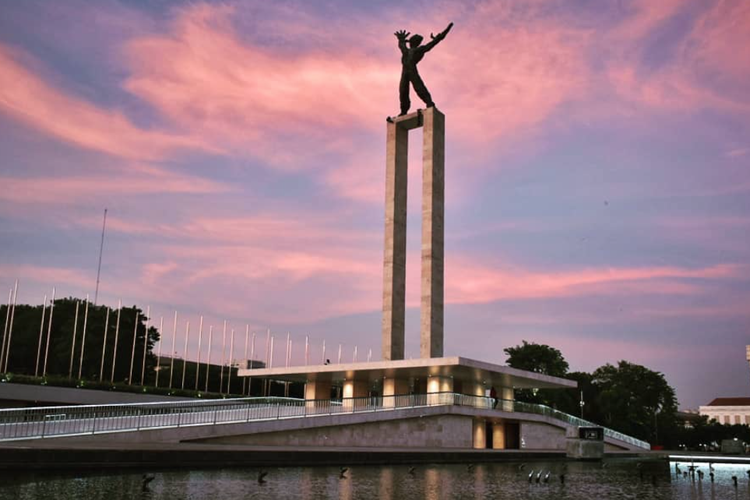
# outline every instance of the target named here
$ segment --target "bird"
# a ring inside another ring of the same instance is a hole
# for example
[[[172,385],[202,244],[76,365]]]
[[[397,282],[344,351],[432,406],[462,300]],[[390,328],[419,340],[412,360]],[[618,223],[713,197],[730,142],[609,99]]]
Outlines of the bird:
[[[467,469],[468,472],[472,472],[474,470],[475,466],[473,463],[472,464],[468,464]]]
[[[532,469],[529,474],[528,477],[528,482],[531,483],[533,479],[534,475],[534,470]]]
[[[551,471],[547,471],[547,472],[544,477],[543,480],[544,483],[548,483],[550,477]]]
[[[562,485],[563,484],[564,486],[565,482],[565,474],[563,473],[564,474],[560,474],[559,478]]]
[[[149,489],[149,485],[155,478],[154,474],[149,475],[147,474],[143,474],[142,477],[142,488],[144,491]]]
[[[340,474],[339,478],[342,479],[347,478],[346,473],[349,469],[346,467],[341,467],[340,470]]]
[[[537,475],[536,478],[536,483],[539,483],[541,478],[542,472],[542,470],[540,470]]]
[[[416,470],[416,467],[413,466],[409,468],[408,472],[410,475],[414,475]]]
[[[257,479],[258,484],[263,484],[266,482],[265,478],[268,474],[268,472],[266,471],[260,470],[262,471],[259,471]]]
[[[520,471],[525,469],[526,465],[526,463],[522,463],[518,466],[518,470]]]

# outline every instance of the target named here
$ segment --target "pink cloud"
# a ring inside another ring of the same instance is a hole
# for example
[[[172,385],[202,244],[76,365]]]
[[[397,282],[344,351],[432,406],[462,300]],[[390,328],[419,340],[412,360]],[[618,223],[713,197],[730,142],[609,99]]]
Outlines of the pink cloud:
[[[0,182],[4,187],[0,192],[0,200],[16,203],[33,204],[69,204],[83,198],[105,199],[115,195],[121,196],[160,193],[215,193],[231,191],[230,187],[214,181],[184,174],[173,173],[159,167],[135,164],[113,171],[98,172],[85,176],[16,177],[0,176]]]
[[[316,48],[305,48],[303,35],[324,20],[306,18],[308,26],[302,30],[299,23],[279,24],[277,36],[293,40],[293,49],[263,46],[241,37],[234,22],[243,15],[241,9],[203,4],[176,12],[174,21],[166,32],[132,40],[125,49],[132,73],[125,87],[180,125],[238,153],[256,156],[279,168],[300,169],[315,165],[322,155],[334,153],[342,156],[342,164],[375,171],[383,166],[352,161],[369,136],[352,143],[352,131],[383,134],[385,114],[394,114],[397,108],[397,83],[400,66],[391,21],[368,21],[365,37],[359,35],[360,25],[342,26],[327,35],[316,32]],[[560,103],[583,90],[587,71],[580,49],[586,41],[586,34],[535,17],[526,25],[503,23],[510,14],[500,6],[484,5],[475,11],[461,12],[466,17],[446,42],[423,63],[425,76],[442,108],[450,115],[449,126],[458,144],[489,144],[498,138],[525,133],[543,121]],[[363,175],[347,167],[341,172],[329,172],[326,178],[330,186],[346,197],[373,201],[378,194],[367,187]],[[417,26],[438,25],[444,21],[426,19]]]
[[[645,288],[660,293],[679,293],[690,292],[689,288],[671,284],[651,283],[652,280],[667,280],[696,278],[713,279],[725,279],[737,276],[742,272],[739,266],[725,264],[699,269],[691,269],[672,267],[592,269],[562,272],[541,273],[527,270],[494,268],[463,260],[446,263],[447,280],[446,293],[447,301],[453,303],[480,303],[508,299],[535,298],[578,295],[601,291],[616,292],[622,287],[631,287],[636,282],[639,286],[631,291],[636,292]]]
[[[159,131],[138,128],[120,112],[102,109],[83,100],[60,91],[18,61],[24,57],[19,53],[0,43],[0,111],[26,123],[45,133],[76,146],[131,159],[155,159],[164,157],[167,152],[179,148],[205,148],[204,144],[197,140]]]

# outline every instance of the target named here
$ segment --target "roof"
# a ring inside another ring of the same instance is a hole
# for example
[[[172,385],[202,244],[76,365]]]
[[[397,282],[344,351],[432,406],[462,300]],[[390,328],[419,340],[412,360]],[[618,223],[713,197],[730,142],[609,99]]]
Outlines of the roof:
[[[706,406],[750,406],[750,397],[730,397],[726,398],[716,398]]]
[[[527,388],[574,388],[578,386],[576,381],[460,357],[446,357],[444,358],[428,358],[307,366],[286,367],[259,369],[238,369],[238,376],[246,376],[268,378],[276,380],[301,382],[314,381],[329,381],[334,382],[348,380],[373,381],[389,378],[426,378],[430,376],[439,376],[452,377],[458,380],[480,382],[489,386]]]

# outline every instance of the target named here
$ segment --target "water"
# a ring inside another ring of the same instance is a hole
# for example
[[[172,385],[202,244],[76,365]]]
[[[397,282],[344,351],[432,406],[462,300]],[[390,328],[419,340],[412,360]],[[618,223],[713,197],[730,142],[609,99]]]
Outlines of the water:
[[[477,464],[471,471],[466,464],[418,465],[412,475],[408,466],[352,466],[342,480],[338,467],[306,467],[268,468],[265,484],[257,483],[258,468],[150,471],[155,477],[148,490],[142,490],[142,471],[53,474],[49,473],[3,474],[0,478],[0,499],[24,500],[29,499],[208,499],[212,500],[267,499],[369,499],[388,500],[411,499],[506,499],[510,500],[533,499],[577,500],[608,499],[704,499],[726,500],[750,498],[750,484],[745,465],[715,465],[715,483],[709,483],[707,464],[698,464],[706,474],[703,481],[675,474],[674,464],[650,462],[638,469],[635,460],[607,460],[605,468],[599,463],[530,462],[520,472],[518,463]],[[530,469],[551,471],[549,484],[527,482]],[[565,485],[560,483],[559,476],[567,466]],[[732,474],[738,477],[738,488],[733,487]]]

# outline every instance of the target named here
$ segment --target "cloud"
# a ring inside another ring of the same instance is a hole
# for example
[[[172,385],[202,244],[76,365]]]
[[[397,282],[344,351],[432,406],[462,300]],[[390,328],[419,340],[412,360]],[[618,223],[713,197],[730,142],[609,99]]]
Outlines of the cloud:
[[[545,273],[522,269],[496,268],[464,260],[458,260],[446,264],[447,277],[446,300],[451,303],[480,303],[511,299],[533,299],[538,298],[583,295],[594,293],[615,293],[627,290],[633,293],[645,291],[652,293],[688,293],[697,290],[672,281],[690,279],[726,279],[741,275],[741,266],[726,264],[697,269],[673,267],[586,269]]]
[[[161,131],[143,129],[136,126],[121,112],[103,109],[74,96],[68,95],[22,64],[19,60],[29,58],[7,46],[0,44],[0,111],[32,126],[44,133],[75,146],[130,159],[145,159],[150,160],[162,158],[170,151],[183,148],[199,148],[206,149],[206,145],[199,140]]]
[[[184,193],[188,194],[229,192],[232,188],[219,182],[185,174],[173,173],[159,167],[143,164],[135,164],[115,170],[94,173],[84,176],[62,176],[22,177],[0,176],[0,183],[4,186],[0,193],[0,200],[16,203],[54,205],[68,205],[83,199],[107,200],[114,196],[134,196],[158,193]]]

